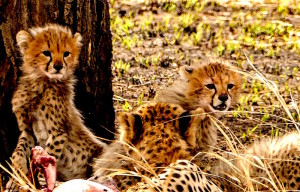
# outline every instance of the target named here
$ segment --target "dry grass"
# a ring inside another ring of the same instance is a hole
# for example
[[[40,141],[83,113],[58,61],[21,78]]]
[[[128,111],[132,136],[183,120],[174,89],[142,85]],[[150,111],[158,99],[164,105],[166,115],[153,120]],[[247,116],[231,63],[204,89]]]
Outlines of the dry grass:
[[[225,152],[220,149],[217,149],[223,153],[230,154],[231,158],[225,158],[226,155],[221,156],[216,153],[209,153],[207,154],[218,159],[222,164],[231,168],[235,174],[229,176],[240,185],[236,187],[245,186],[244,182],[246,181],[246,189],[240,189],[246,191],[256,191],[254,187],[256,183],[263,186],[267,186],[251,177],[249,166],[250,165],[259,169],[266,173],[268,177],[260,178],[266,180],[272,190],[277,191],[286,191],[282,183],[277,177],[269,165],[270,161],[288,161],[284,159],[275,159],[259,158],[259,157],[247,154],[244,154],[247,148],[239,138],[237,138],[230,128],[226,127],[223,123],[216,119],[214,119],[215,125],[224,136],[226,143],[230,150],[230,152]],[[268,87],[270,91],[274,93],[280,102],[282,107],[285,111],[291,123],[296,127],[294,127],[299,133],[299,122],[292,116],[288,106],[280,94],[278,88],[275,83],[269,80],[265,77],[258,71],[247,57],[249,63],[253,68],[256,72],[255,75],[250,75],[248,76],[258,80]],[[235,159],[246,162],[243,164],[241,164],[241,167],[236,167],[231,161]],[[299,108],[297,107],[297,103],[294,104],[295,109],[299,116]],[[219,177],[219,175],[214,175],[214,177]],[[236,185],[234,182],[232,185]],[[223,130],[226,129],[226,132]],[[243,178],[243,180],[239,179]]]
[[[234,133],[230,127],[226,127],[222,122],[215,118],[211,117],[215,125],[224,136],[226,140],[227,145],[230,150],[230,152],[223,151],[222,153],[227,153],[236,158],[237,159],[242,159],[253,166],[265,171],[269,177],[265,178],[273,188],[273,190],[278,191],[285,191],[284,187],[282,186],[280,181],[274,178],[274,174],[270,168],[267,162],[255,156],[249,158],[249,156],[245,156],[242,149],[246,149],[246,147],[240,139]],[[248,60],[249,64],[257,72],[253,75],[248,74],[248,77],[254,78],[260,81],[274,93],[280,102],[282,107],[285,111],[290,122],[294,124],[296,130],[299,131],[299,124],[290,113],[289,108],[280,94],[277,87],[275,83],[271,81],[266,78],[254,67],[252,63]],[[234,165],[231,160],[224,157],[225,155],[222,156],[215,152],[207,154],[218,159],[223,162],[236,171],[236,175],[239,175],[239,177],[234,179],[238,183],[242,181],[239,178],[244,178],[247,182],[247,188],[242,190],[251,191],[255,191],[254,184],[259,183],[259,182],[252,178],[248,168],[246,167],[239,168]],[[0,165],[0,169],[1,168],[8,173],[11,177],[15,179],[17,186],[21,187],[22,189],[32,191],[32,192],[37,191],[34,184],[30,182],[25,174],[10,165],[8,166],[11,168],[12,172],[5,168],[4,166]],[[147,171],[151,175],[156,178],[158,178],[153,167],[151,167],[143,157],[139,151],[132,145],[125,143],[123,143],[133,150],[141,157],[142,161],[138,161],[126,156],[119,154],[122,158],[135,164],[137,168]],[[115,172],[109,176],[124,175],[143,178],[142,179],[151,187],[157,186],[153,182],[151,178],[144,175],[142,175],[138,169],[135,170],[111,170]],[[299,116],[299,109],[295,102],[295,109]],[[248,159],[256,159],[255,163]],[[215,177],[219,177],[216,174]],[[3,191],[3,188],[0,189]]]
[[[282,186],[280,181],[274,179],[274,173],[268,168],[270,168],[266,161],[254,156],[252,158],[256,160],[256,164],[255,162],[249,160],[249,156],[245,156],[241,151],[247,147],[242,144],[239,138],[237,138],[230,128],[227,127],[220,121],[211,117],[215,125],[224,136],[226,140],[227,145],[229,146],[230,152],[222,152],[224,153],[228,153],[236,158],[244,160],[252,166],[256,167],[265,171],[269,177],[264,179],[268,181],[275,191],[284,191],[284,187]],[[253,185],[259,182],[252,178],[251,178],[249,170],[246,166],[241,169],[232,164],[231,160],[224,157],[215,153],[208,153],[208,155],[212,156],[218,159],[226,164],[236,171],[236,175],[239,175],[240,178],[244,178],[247,182],[247,191],[255,191]],[[8,171],[4,166],[0,165],[0,168],[4,169],[10,176],[16,180],[16,184],[22,188],[31,191],[37,191],[34,184],[28,180],[26,175],[18,170],[11,166],[12,172]],[[156,178],[158,178],[153,167],[150,166],[147,162],[142,156],[140,152],[132,145],[125,143],[123,143],[133,150],[141,157],[142,161],[138,161],[126,156],[119,154],[122,158],[135,164],[137,168],[147,171],[151,175]],[[111,170],[115,172],[109,176],[124,175],[136,177],[140,177],[151,187],[157,186],[153,182],[151,178],[144,175],[143,176],[138,169],[135,170]],[[282,101],[281,103],[287,114],[291,114],[287,106],[278,91],[277,87],[270,81],[266,79],[263,75],[258,72],[254,77],[266,84],[276,95],[278,99]],[[290,121],[294,123],[296,129],[298,130],[299,123],[295,121],[291,115],[289,115]],[[235,181],[240,182],[239,178],[235,178]],[[164,189],[167,187],[163,187]]]
[[[287,124],[292,124],[295,130],[299,131],[299,121],[300,115],[297,98],[293,98],[294,94],[290,92],[289,95],[293,100],[289,106],[285,101],[284,96],[280,90],[283,85],[272,81],[263,74],[253,64],[253,58],[245,56],[247,65],[251,67],[252,72],[242,72],[248,79],[257,80],[268,89],[259,94],[270,94],[274,95],[279,104],[278,108],[284,109],[285,114],[276,115],[267,110],[264,112],[259,112],[256,110],[249,110],[252,106],[244,110],[238,110],[230,112],[237,113],[239,117],[248,115],[246,118],[247,121],[254,121],[259,125],[270,125],[270,127],[276,126],[276,123],[263,121],[259,118],[252,117],[252,115],[266,115],[276,119],[280,119]],[[263,170],[267,173],[268,177],[266,178],[275,191],[284,190],[280,182],[273,177],[273,173],[269,168],[267,162],[254,156],[257,163],[248,160],[249,157],[244,156],[242,151],[247,148],[243,139],[234,130],[235,127],[227,127],[221,122],[214,118],[216,125],[226,140],[226,147],[227,151],[222,150],[217,147],[214,153],[208,153],[208,155],[216,158],[223,162],[236,171],[241,178],[246,178],[248,191],[255,191],[254,185],[257,181],[250,177],[249,170],[245,167],[241,170],[233,166],[231,159],[226,158],[227,154],[233,157],[243,159],[253,166]],[[254,38],[253,42],[245,40],[252,40],[249,35],[245,34],[245,39],[241,40],[225,39],[233,36],[237,34],[225,35],[220,39],[220,43],[226,43],[218,48],[224,49],[225,45],[230,43],[241,46],[238,48],[234,47],[234,54],[239,56],[234,57],[238,65],[244,55],[243,51],[245,48],[247,53],[253,54],[261,49],[266,52],[273,46],[279,47],[281,49],[286,46],[295,45],[295,48],[287,51],[289,53],[299,52],[299,48],[296,45],[300,43],[299,38],[299,26],[292,26],[290,34],[281,35],[274,33],[269,35],[264,39],[265,35],[261,35],[263,39]],[[116,23],[116,28],[122,28],[119,33],[115,28],[112,29],[114,37],[113,38],[115,49],[118,49],[120,44],[128,46],[132,57],[138,56],[142,57],[135,63],[144,62],[142,66],[147,66],[148,58],[141,56],[142,54],[136,55],[136,47],[131,45],[138,45],[140,42],[132,36],[137,29],[127,32],[121,31],[131,27],[132,23],[138,26],[143,25],[143,19],[129,18],[124,17],[120,23],[114,21],[112,16],[113,23]],[[289,9],[291,5],[295,10],[300,5],[298,0],[289,0],[285,1],[269,0],[260,0],[242,1],[238,0],[230,1],[217,0],[213,1],[225,7],[231,7],[236,10],[245,5],[252,7],[259,5],[260,11],[263,15],[267,8],[270,7],[277,9],[280,14],[285,14],[285,9]],[[15,179],[19,186],[30,191],[37,191],[34,184],[30,183],[25,175],[13,168],[10,173],[4,166],[0,165],[0,168],[6,171],[9,175]],[[143,175],[137,170],[114,170],[115,174],[127,174],[136,177],[141,177],[151,186],[155,185],[150,178]],[[145,170],[156,178],[155,170],[149,165],[145,159],[141,161],[136,161],[128,157],[123,156],[124,159],[134,162],[140,168]],[[119,106],[126,102],[132,105],[138,103],[138,101],[130,97],[127,98],[122,95],[114,95],[114,100],[118,102],[116,109],[123,110]],[[127,86],[129,82],[124,83],[114,84],[115,87],[119,86],[123,89],[130,89],[134,86],[144,88],[153,84],[140,77],[141,84]],[[175,34],[172,35],[176,37],[177,31],[181,38],[182,42],[186,44],[189,41],[185,39],[184,33],[182,33],[182,29],[178,28],[176,24],[173,30],[172,27],[173,23],[167,23],[169,21],[166,19],[166,26],[172,26],[167,29]],[[221,23],[229,19],[222,16],[214,17],[212,22],[209,16],[203,18],[203,23]],[[256,15],[248,13],[248,17],[244,17],[244,12],[236,16],[239,20],[239,17],[244,18],[246,22],[254,23],[257,20]],[[128,6],[135,5],[137,2],[147,6],[155,1],[138,1],[128,0]],[[118,12],[112,6],[118,1],[110,0],[112,15]],[[206,5],[208,1],[195,1],[189,0],[186,2],[197,2],[199,6]],[[275,18],[277,23],[286,28],[287,22],[281,22],[279,18]],[[183,52],[179,51],[176,56],[183,59],[189,55],[179,55]],[[188,21],[189,17],[183,17],[184,15],[176,17],[176,22],[179,17]],[[156,1],[166,3],[169,2],[181,3],[181,1],[163,1]],[[295,22],[299,15],[295,15],[290,19]],[[291,107],[297,113],[296,117],[291,112]],[[286,129],[281,129],[281,133],[291,131]],[[261,41],[263,41],[264,48],[259,48]],[[264,57],[269,57],[274,53],[270,50],[270,55],[264,55]],[[164,31],[165,29],[157,27],[157,31]],[[140,154],[133,146],[129,145],[138,154]],[[203,28],[203,30],[213,29],[213,25],[209,28]],[[200,48],[191,46],[191,50]],[[164,14],[169,17],[170,11]],[[168,80],[172,79],[168,77],[162,77]],[[3,191],[3,187],[0,185],[0,191]],[[241,36],[238,29],[237,36]],[[272,108],[272,106],[262,106],[268,108]],[[165,42],[170,43],[172,38]],[[299,72],[294,76],[299,77]],[[237,177],[236,182],[241,182]],[[200,22],[195,19],[193,22]],[[270,135],[263,135],[269,138]],[[242,23],[237,23],[237,25],[242,25]],[[272,39],[276,37],[276,42]],[[246,64],[241,61],[241,65]],[[128,71],[124,69],[124,74]],[[257,133],[254,137],[259,137]],[[153,67],[157,68],[156,63]],[[151,16],[146,18],[150,20]],[[225,50],[220,53],[226,53]],[[154,62],[156,58],[152,57]],[[261,17],[262,15],[258,15],[257,17]],[[234,16],[228,18],[232,19]],[[217,35],[215,40],[217,42]],[[158,58],[159,61],[163,59]],[[116,20],[121,18],[117,17]],[[289,24],[287,28],[291,26]],[[212,52],[213,50],[207,50]],[[206,43],[201,42],[206,45]],[[225,57],[229,55],[228,53]]]
[[[224,136],[227,145],[230,150],[230,152],[219,149],[217,150],[222,151],[223,155],[219,155],[217,152],[207,153],[207,155],[214,157],[225,164],[230,167],[235,171],[235,175],[239,175],[233,179],[238,183],[231,183],[241,190],[252,191],[256,191],[254,185],[259,184],[265,186],[266,185],[255,179],[251,178],[251,174],[249,169],[244,165],[250,165],[257,168],[262,170],[266,173],[268,177],[262,178],[267,181],[274,191],[285,191],[281,181],[279,181],[274,173],[270,168],[269,162],[267,160],[269,159],[262,159],[255,156],[250,156],[243,153],[247,147],[243,143],[240,138],[236,136],[230,127],[227,127],[220,121],[211,116],[210,116],[215,124],[215,125]],[[287,120],[295,126],[295,130],[299,131],[299,122],[292,116],[288,106],[280,94],[278,88],[275,83],[263,76],[254,66],[248,58],[249,65],[253,67],[256,72],[255,74],[244,74],[251,78],[256,79],[263,83],[274,94],[287,114],[288,119],[284,117],[276,116],[276,118],[281,118]],[[141,154],[134,146],[126,144],[138,154],[142,159],[142,161],[137,161],[126,156],[122,156],[123,158],[132,162],[138,167],[141,168],[157,178],[155,171],[147,162],[141,155]],[[119,175],[124,175],[143,178],[144,180],[149,186],[154,187],[155,185],[151,179],[151,178],[141,175],[140,171],[117,170],[110,176]],[[232,163],[232,159],[226,158],[224,154],[228,154],[235,159],[242,159],[247,163],[242,165],[242,168],[237,167]],[[295,109],[299,116],[299,107],[298,109],[297,104],[293,99]],[[246,189],[242,189],[240,186],[244,185],[242,181],[247,181]],[[285,161],[287,160],[281,159],[275,159],[278,161]],[[254,113],[250,112],[244,111],[244,113]],[[218,178],[218,175],[214,175],[214,177]],[[163,189],[166,189],[166,186],[163,186]],[[238,179],[243,177],[243,180]],[[198,156],[201,152],[195,156]],[[254,159],[255,161],[250,160]]]
[[[12,188],[12,190],[16,190],[16,188],[19,188],[19,191],[25,191],[36,192],[38,191],[35,186],[35,185],[34,181],[33,183],[28,179],[27,175],[20,170],[17,165],[14,165],[14,166],[8,163],[7,163],[11,171],[10,171],[4,166],[0,164],[0,168],[7,172],[10,177],[13,178],[14,181],[13,182],[15,186],[15,187]],[[1,189],[2,190],[3,190],[2,186]],[[10,191],[10,189],[7,190]],[[31,167],[30,168],[31,170]]]

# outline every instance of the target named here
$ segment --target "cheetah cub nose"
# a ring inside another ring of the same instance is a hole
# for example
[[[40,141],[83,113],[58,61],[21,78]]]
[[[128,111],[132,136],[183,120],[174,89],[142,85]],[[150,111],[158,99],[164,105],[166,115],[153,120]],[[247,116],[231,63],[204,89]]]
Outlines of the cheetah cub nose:
[[[57,71],[58,72],[63,68],[63,64],[60,62],[55,62],[54,67]]]
[[[220,95],[218,98],[219,100],[224,102],[228,100],[228,95],[224,94]]]

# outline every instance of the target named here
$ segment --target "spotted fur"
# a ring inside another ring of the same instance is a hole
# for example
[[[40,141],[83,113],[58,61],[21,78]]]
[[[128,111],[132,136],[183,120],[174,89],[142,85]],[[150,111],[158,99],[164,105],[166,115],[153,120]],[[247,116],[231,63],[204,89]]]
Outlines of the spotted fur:
[[[277,138],[270,138],[256,142],[248,148],[238,157],[233,158],[233,166],[229,166],[227,163],[223,162],[213,170],[214,175],[218,175],[219,180],[224,186],[227,191],[242,191],[242,189],[249,190],[249,184],[246,183],[252,183],[254,190],[259,191],[275,190],[276,188],[271,184],[274,183],[278,190],[282,191],[284,189],[290,191],[300,191],[300,136],[298,132],[294,132]],[[253,181],[248,181],[250,177]],[[249,173],[249,177],[245,176]]]
[[[200,107],[211,116],[218,117],[225,112],[237,101],[241,88],[241,79],[239,74],[234,67],[227,62],[217,60],[199,64],[192,66],[183,66],[180,70],[181,78],[169,87],[164,88],[157,92],[156,101],[177,104],[188,110],[194,110]],[[217,143],[217,128],[210,118],[206,118],[200,123],[202,124],[201,129],[197,129],[190,134],[196,134],[196,139],[193,145],[194,150],[192,154],[195,155],[199,152],[210,152]],[[200,155],[200,159],[204,155]]]
[[[112,174],[117,170],[125,170],[126,173],[137,171],[143,175],[150,177],[155,173],[159,173],[163,170],[161,168],[169,165],[179,159],[192,160],[190,145],[196,140],[194,132],[201,126],[202,119],[205,118],[204,112],[201,108],[191,111],[187,111],[183,109],[179,105],[162,103],[158,103],[147,104],[130,113],[122,113],[118,115],[118,121],[119,125],[117,138],[105,151],[103,155],[96,161],[94,168],[95,172],[92,180],[99,182],[105,177]],[[121,190],[124,190],[140,181],[140,177],[119,176],[113,176]],[[141,167],[146,166],[147,171]],[[131,143],[134,148],[130,147]]]
[[[132,187],[127,191],[132,192],[136,192],[136,191],[140,192],[161,191],[166,191],[181,192],[185,191],[194,192],[221,192],[221,190],[212,182],[207,179],[205,175],[198,166],[194,164],[187,160],[177,160],[177,161],[164,169],[161,174],[156,177],[151,178],[151,182],[139,182],[136,186]]]
[[[19,128],[21,132],[17,146],[12,155],[12,160],[15,166],[19,168],[26,174],[28,171],[28,160],[31,148],[37,145],[41,146],[51,155],[55,156],[57,160],[57,166],[58,178],[61,180],[67,180],[75,178],[87,178],[91,172],[90,164],[95,156],[100,155],[105,144],[98,140],[84,124],[81,115],[74,105],[74,88],[75,78],[73,74],[78,64],[78,58],[80,53],[81,43],[81,36],[78,32],[73,35],[69,28],[53,24],[49,24],[44,27],[31,28],[27,31],[21,30],[16,37],[18,46],[23,57],[22,71],[22,75],[19,80],[17,88],[13,96],[12,101],[13,111],[16,116]]]

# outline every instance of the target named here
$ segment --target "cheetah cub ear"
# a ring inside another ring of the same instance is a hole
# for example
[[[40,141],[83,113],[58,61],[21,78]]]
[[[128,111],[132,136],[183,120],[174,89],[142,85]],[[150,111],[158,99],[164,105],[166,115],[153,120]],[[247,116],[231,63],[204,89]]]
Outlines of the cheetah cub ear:
[[[20,49],[20,52],[24,55],[26,50],[28,49],[29,45],[29,44],[32,40],[34,38],[30,35],[31,34],[23,30],[22,30],[18,32],[16,36],[16,40],[18,45]]]
[[[184,112],[180,115],[179,120],[179,129],[182,137],[185,138],[186,138],[186,133],[190,125],[191,120],[191,116],[190,111],[185,111],[187,112]]]
[[[189,79],[190,75],[194,72],[194,68],[191,66],[182,66],[179,71],[180,76],[185,79]]]
[[[186,141],[188,144],[194,147],[197,145],[196,141],[196,137],[195,132],[196,134],[197,130],[201,124],[202,120],[206,117],[205,115],[205,111],[201,108],[197,108],[196,110],[183,112],[180,116],[179,119],[179,128],[181,135]]]
[[[76,45],[79,47],[83,46],[82,45],[82,37],[80,33],[76,32],[74,35],[74,39],[76,40]]]
[[[144,131],[142,122],[142,118],[137,114],[121,113],[119,113],[117,118],[118,124],[119,122],[119,127],[118,131],[120,135],[120,140],[125,142],[129,142],[133,144],[135,144],[138,139],[139,139],[140,135],[142,135]]]

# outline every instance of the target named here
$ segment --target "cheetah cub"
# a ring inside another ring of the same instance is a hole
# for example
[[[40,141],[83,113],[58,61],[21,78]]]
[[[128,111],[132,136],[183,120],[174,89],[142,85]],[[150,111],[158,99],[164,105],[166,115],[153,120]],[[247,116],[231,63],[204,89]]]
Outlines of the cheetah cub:
[[[78,59],[81,47],[81,36],[78,32],[73,35],[69,28],[53,24],[49,24],[43,27],[32,28],[27,31],[22,30],[17,33],[16,40],[23,58],[22,71],[22,75],[19,80],[17,88],[12,99],[13,112],[15,113],[21,134],[19,138],[17,146],[13,153],[12,158],[13,164],[26,174],[29,171],[27,166],[31,148],[37,145],[41,146],[51,155],[55,156],[57,160],[57,171],[58,179],[62,181],[77,178],[87,178],[91,172],[90,165],[94,157],[98,156],[106,145],[97,139],[92,133],[84,124],[81,115],[74,105],[74,85],[76,81],[73,73],[78,64]]]
[[[300,191],[300,134],[296,131],[274,138],[267,138],[260,141],[256,141],[250,146],[242,151],[236,156],[232,156],[228,162],[220,160],[219,165],[215,166],[212,171],[213,175],[217,175],[218,183],[221,183],[227,191],[237,192],[242,191],[251,191],[251,186],[257,191]]]
[[[180,70],[180,79],[174,82],[174,84],[157,92],[156,101],[170,103],[178,104],[186,110],[194,110],[201,107],[206,113],[212,116],[218,117],[225,112],[237,101],[242,85],[241,78],[234,68],[227,62],[219,60],[212,60],[207,62],[198,64],[191,66],[183,66]],[[194,155],[200,152],[207,152],[212,150],[212,147],[216,145],[217,141],[217,128],[209,117],[208,115],[202,120],[201,126],[192,134],[196,134],[196,140],[192,147],[194,148]]]
[[[162,171],[161,167],[166,167],[173,163],[179,159],[191,160],[190,145],[195,141],[195,137],[194,133],[202,119],[203,109],[199,109],[191,111],[186,111],[179,105],[156,102],[152,102],[144,105],[129,113],[119,113],[117,117],[117,121],[119,125],[117,129],[117,134],[115,140],[106,148],[101,156],[95,162],[94,167],[94,175],[90,180],[102,183],[105,178],[110,175],[116,182],[121,192],[122,191],[137,183],[141,178],[132,176],[132,173],[136,171],[147,177],[153,176],[154,172],[158,174]],[[117,170],[125,171],[123,174],[117,173]],[[129,146],[134,146],[135,150]],[[143,163],[147,161],[147,166]]]

